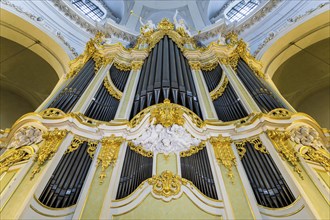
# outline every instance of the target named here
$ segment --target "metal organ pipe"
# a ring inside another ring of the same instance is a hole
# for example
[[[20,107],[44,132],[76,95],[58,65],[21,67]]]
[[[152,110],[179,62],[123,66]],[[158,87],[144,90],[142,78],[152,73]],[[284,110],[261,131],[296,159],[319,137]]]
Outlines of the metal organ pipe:
[[[213,101],[214,106],[219,119],[223,121],[231,121],[240,119],[249,116],[245,109],[230,83],[229,81],[222,95]],[[202,71],[207,86],[209,91],[210,92],[215,89],[220,82],[223,74],[219,64],[216,68],[210,71]]]
[[[65,153],[62,157],[43,191],[40,196],[39,199],[40,202],[45,205],[54,208],[63,208],[68,207],[76,203],[89,169],[92,161],[92,159],[87,152],[88,142],[84,142],[74,151],[69,153]]]
[[[291,204],[296,200],[294,196],[270,155],[259,151],[255,148],[254,144],[247,142],[244,146],[246,152],[241,160],[245,171],[247,175],[258,204],[271,208],[279,208],[287,206]]]
[[[78,100],[94,77],[95,75],[95,61],[91,59],[89,60],[88,60],[84,66],[72,80],[60,93],[53,101],[48,107],[49,108],[57,108],[63,111],[64,112],[69,112],[74,106],[74,105]]]
[[[238,76],[257,104],[264,113],[266,113],[274,109],[279,108],[285,108],[283,104],[275,98],[271,92],[268,89],[264,82],[256,76],[247,64],[241,59],[240,59],[237,66],[237,70]]]
[[[85,113],[86,116],[97,120],[105,121],[109,121],[114,119],[119,104],[119,100],[118,100],[111,95],[109,93],[102,83],[94,96],[90,104]],[[118,69],[117,69],[114,64],[110,69],[110,76],[113,83],[116,87],[118,90],[123,91],[127,82],[127,81],[130,71],[122,71]]]
[[[165,36],[153,49],[143,66],[141,71],[141,75],[138,84],[133,107],[131,114],[131,119],[141,110],[154,104],[161,103],[166,98],[170,99],[171,102],[179,104],[188,108],[196,113],[200,117],[202,117],[199,106],[195,86],[192,77],[192,75],[189,64],[182,54],[178,47],[168,36]]]

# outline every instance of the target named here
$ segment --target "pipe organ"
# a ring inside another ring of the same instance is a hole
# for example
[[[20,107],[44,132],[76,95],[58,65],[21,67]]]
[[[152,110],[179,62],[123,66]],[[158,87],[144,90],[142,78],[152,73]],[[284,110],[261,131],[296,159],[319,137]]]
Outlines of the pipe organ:
[[[329,215],[329,172],[330,168],[329,143],[324,132],[313,118],[288,108],[286,102],[277,92],[261,69],[261,64],[251,56],[244,41],[234,33],[227,33],[226,43],[213,42],[203,48],[181,28],[176,29],[170,21],[164,18],[156,28],[141,33],[134,46],[127,48],[120,44],[106,44],[105,37],[100,33],[88,42],[84,53],[71,62],[70,71],[63,82],[43,104],[43,110],[23,115],[11,128],[1,135],[0,141],[5,150],[0,156],[1,216],[10,219],[54,218],[59,219],[182,219],[326,219]]]

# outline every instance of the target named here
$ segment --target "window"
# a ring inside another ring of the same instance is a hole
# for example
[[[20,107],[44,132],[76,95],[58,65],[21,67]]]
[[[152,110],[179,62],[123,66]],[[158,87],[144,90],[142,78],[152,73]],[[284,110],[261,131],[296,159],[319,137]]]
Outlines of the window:
[[[101,21],[105,14],[101,9],[89,0],[73,0],[72,3],[75,7],[76,7],[87,16],[93,20],[96,21]]]
[[[227,13],[226,16],[231,22],[238,21],[245,17],[246,16],[254,9],[259,5],[259,2],[256,0],[243,0],[241,1],[230,9]]]

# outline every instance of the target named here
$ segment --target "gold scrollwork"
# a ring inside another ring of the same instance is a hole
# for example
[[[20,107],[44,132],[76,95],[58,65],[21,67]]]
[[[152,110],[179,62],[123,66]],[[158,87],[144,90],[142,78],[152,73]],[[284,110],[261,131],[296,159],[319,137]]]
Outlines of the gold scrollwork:
[[[50,108],[46,109],[40,113],[41,116],[46,119],[54,119],[61,118],[66,116],[66,112],[65,114],[62,110],[55,108]]]
[[[138,125],[149,112],[151,113],[150,121],[152,121],[154,117],[156,120],[156,124],[159,123],[163,125],[164,127],[168,127],[174,124],[182,125],[184,124],[184,120],[183,113],[187,115],[198,128],[203,128],[201,127],[205,126],[205,122],[202,120],[194,113],[190,110],[180,105],[172,103],[167,99],[166,100],[165,98],[164,103],[160,103],[149,107],[143,110],[136,115],[129,123],[130,127],[134,127]]]
[[[172,23],[166,18],[164,19],[162,19],[161,22],[159,22],[157,26],[158,30],[174,30],[174,26],[173,23]]]
[[[299,151],[300,155],[306,160],[312,161],[318,163],[322,166],[323,166],[326,171],[329,172],[330,172],[330,156],[329,152],[323,149],[316,149],[311,146],[304,146],[299,149]]]
[[[70,145],[66,151],[65,153],[68,154],[66,153],[71,153],[78,149],[81,144],[85,141],[86,141],[85,139],[77,136],[75,136],[73,140],[72,140]]]
[[[292,115],[292,113],[286,109],[282,108],[278,108],[274,109],[268,113],[266,114],[269,116],[276,119],[287,119],[291,117]]]
[[[266,148],[263,144],[259,137],[251,137],[253,138],[248,138],[243,140],[235,141],[235,144],[238,151],[238,153],[241,159],[243,158],[246,152],[246,150],[245,146],[247,142],[253,145],[254,148],[258,151],[265,154],[269,154],[269,153]]]
[[[231,180],[233,183],[234,176],[232,171],[232,167],[237,166],[237,163],[236,158],[232,150],[231,146],[232,140],[228,137],[223,137],[220,135],[217,137],[213,137],[209,140],[212,145],[214,150],[215,156],[219,164],[222,164],[228,171],[227,175]]]
[[[97,166],[101,165],[102,169],[101,173],[99,177],[100,179],[101,184],[106,176],[105,170],[111,165],[113,165],[116,163],[118,156],[119,150],[121,145],[124,140],[122,137],[115,137],[113,134],[112,136],[105,138],[102,139],[101,144],[102,142],[102,147],[97,159]]]
[[[107,90],[111,96],[112,96],[118,100],[120,100],[122,96],[122,92],[117,89],[113,84],[112,82],[111,84],[106,76],[104,79],[104,86]]]
[[[35,152],[33,148],[34,147],[28,146],[21,146],[23,147],[8,149],[1,155],[0,156],[0,175],[7,171],[10,167],[19,162],[25,161],[30,159],[34,154]]]
[[[114,62],[115,67],[120,70],[123,71],[130,71],[131,70],[131,66],[128,66],[122,63],[116,62]]]
[[[192,155],[197,153],[205,147],[206,145],[205,141],[201,141],[201,143],[197,146],[191,146],[189,150],[181,152],[180,153],[180,157],[188,157]]]
[[[47,160],[51,160],[54,155],[57,151],[61,142],[66,135],[67,134],[67,130],[60,130],[56,127],[54,131],[47,132],[46,134],[43,134],[44,143],[40,146],[35,158],[35,160],[37,163],[37,167],[33,169],[31,177],[32,180],[34,178],[35,174],[39,173],[41,167]]]
[[[148,151],[144,150],[142,146],[136,146],[132,143],[134,142],[129,141],[128,144],[128,145],[130,148],[132,150],[141,155],[145,157],[153,157],[153,153],[152,151]]]
[[[205,71],[211,71],[215,69],[219,64],[218,60],[217,59],[213,62],[209,62],[205,64],[201,65],[201,69]]]
[[[76,58],[70,62],[70,70],[68,74],[67,73],[67,78],[70,78],[76,75],[90,58],[94,58],[96,63],[95,66],[97,70],[102,64],[100,63],[105,62],[109,60],[103,58],[101,54],[99,53],[97,48],[99,48],[104,38],[104,35],[100,32],[99,32],[95,35],[94,39],[89,39],[91,40],[87,42],[84,52]]]
[[[89,141],[88,144],[87,152],[91,158],[93,158],[96,150],[97,149],[98,141]]]
[[[228,79],[229,78],[225,77],[223,82],[219,87],[218,85],[215,89],[210,92],[210,94],[212,101],[216,100],[217,99],[221,96],[222,96],[222,95],[226,88],[228,84]]]
[[[184,185],[188,183],[188,181],[184,179],[179,176],[174,174],[170,171],[167,170],[158,175],[148,179],[148,183],[153,186],[152,190],[155,195],[162,196],[166,198],[177,195],[180,193],[181,189],[181,185]]]
[[[132,70],[136,71],[141,69],[144,63],[143,61],[134,61],[131,63],[132,69]]]
[[[165,127],[169,127],[173,125],[173,124],[182,125],[184,124],[183,114],[183,110],[177,105],[171,104],[169,99],[165,99],[163,104],[159,105],[151,110],[151,114],[150,121],[155,120],[155,124],[161,124]]]
[[[201,63],[197,61],[189,61],[189,64],[192,70],[197,71],[201,69]]]
[[[303,179],[302,172],[299,167],[299,158],[294,148],[289,142],[290,135],[289,133],[285,131],[281,131],[277,129],[273,130],[268,130],[267,133],[270,138],[272,141],[275,148],[276,149],[283,160],[286,160],[294,167],[294,171],[298,173],[301,178]]]

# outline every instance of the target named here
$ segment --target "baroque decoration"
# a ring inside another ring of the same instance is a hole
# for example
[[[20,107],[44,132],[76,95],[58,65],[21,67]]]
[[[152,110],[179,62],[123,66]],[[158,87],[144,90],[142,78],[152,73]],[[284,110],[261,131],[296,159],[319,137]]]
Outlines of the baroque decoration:
[[[166,170],[159,175],[157,176],[153,176],[152,178],[148,179],[148,183],[153,186],[152,187],[152,191],[156,196],[160,196],[164,201],[168,201],[172,198],[177,195],[181,192],[181,185],[185,185],[189,182],[178,175],[173,174],[171,171]]]
[[[290,130],[290,140],[296,144],[297,144],[296,148],[300,154],[303,158],[309,161],[312,161],[320,164],[324,167],[327,172],[330,172],[330,155],[328,151],[323,147],[319,134],[315,129],[305,125],[297,127],[295,127]]]
[[[140,146],[147,151],[150,151],[156,153],[163,153],[167,155],[171,153],[178,153],[189,150],[193,146],[200,146],[201,140],[194,138],[186,131],[184,127],[180,126],[181,125],[174,124],[169,127],[165,127],[161,124],[153,125],[152,123],[141,136],[131,141],[135,146]]]
[[[275,147],[279,154],[283,160],[287,160],[294,168],[294,171],[298,173],[301,178],[303,179],[302,172],[299,166],[300,158],[299,160],[298,154],[294,148],[289,142],[290,138],[290,134],[287,132],[276,129],[277,130],[268,130],[267,133],[270,138],[274,144]]]
[[[233,183],[234,176],[232,171],[232,167],[234,167],[237,165],[236,158],[232,150],[232,149],[231,145],[232,141],[229,137],[222,137],[221,135],[217,137],[213,137],[209,140],[212,145],[214,150],[215,156],[219,164],[222,164],[228,171],[227,175],[232,181]]]
[[[122,137],[116,137],[113,135],[110,137],[104,138],[101,140],[102,146],[101,150],[97,158],[97,163],[99,167],[100,165],[102,169],[99,178],[100,178],[100,182],[101,184],[106,176],[105,170],[111,165],[113,166],[116,162],[118,157],[119,150],[121,145],[124,140]]]
[[[65,136],[66,136],[67,132],[66,130],[60,130],[56,128],[55,129],[54,131],[50,131],[46,133],[42,136],[44,141],[40,146],[35,158],[36,163],[37,161],[37,166],[32,172],[31,180],[33,178],[36,173],[40,172],[41,167],[46,161],[51,159],[57,151],[61,142]]]

